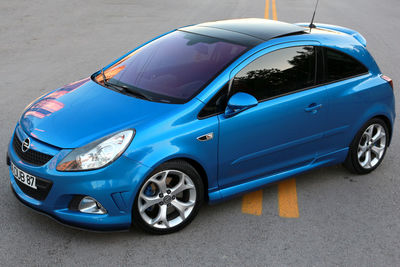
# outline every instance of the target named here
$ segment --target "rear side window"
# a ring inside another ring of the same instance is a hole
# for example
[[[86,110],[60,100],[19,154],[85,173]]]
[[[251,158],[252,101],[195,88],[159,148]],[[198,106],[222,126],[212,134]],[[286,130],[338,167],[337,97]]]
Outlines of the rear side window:
[[[330,82],[343,79],[362,74],[368,72],[367,68],[363,64],[359,62],[355,59],[348,55],[342,52],[329,48],[325,48],[325,78],[326,82]]]
[[[301,46],[297,47],[293,47],[277,50],[262,56],[249,64],[238,73],[234,78],[232,86],[232,93],[243,92],[251,94],[259,101],[282,95],[315,85],[316,75],[316,63],[315,48],[312,46]]]

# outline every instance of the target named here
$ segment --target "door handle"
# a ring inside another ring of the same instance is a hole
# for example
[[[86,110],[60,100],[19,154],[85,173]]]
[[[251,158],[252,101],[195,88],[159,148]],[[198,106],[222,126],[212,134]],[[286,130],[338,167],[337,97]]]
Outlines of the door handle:
[[[320,104],[313,103],[311,104],[307,107],[305,109],[306,112],[312,112],[313,114],[317,112],[321,107],[322,109],[322,106],[324,105]]]

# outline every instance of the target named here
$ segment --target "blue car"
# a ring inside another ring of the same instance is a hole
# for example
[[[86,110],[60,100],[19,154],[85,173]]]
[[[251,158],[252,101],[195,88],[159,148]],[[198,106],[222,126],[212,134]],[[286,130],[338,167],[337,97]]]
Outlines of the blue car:
[[[390,143],[395,117],[395,105],[392,80],[383,74],[366,48],[366,40],[356,31],[338,26],[322,24],[292,24],[262,19],[239,19],[204,23],[180,28],[162,35],[133,50],[87,78],[62,87],[37,99],[26,108],[17,124],[8,148],[7,159],[12,190],[22,203],[63,223],[81,228],[97,230],[127,229],[133,224],[150,233],[163,234],[180,230],[192,221],[203,202],[213,203],[233,197],[315,168],[342,163],[354,173],[367,174],[379,166]]]

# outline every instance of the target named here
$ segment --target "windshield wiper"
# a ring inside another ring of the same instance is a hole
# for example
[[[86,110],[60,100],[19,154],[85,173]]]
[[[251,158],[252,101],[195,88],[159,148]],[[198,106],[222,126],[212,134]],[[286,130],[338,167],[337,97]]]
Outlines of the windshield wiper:
[[[132,95],[138,98],[147,99],[145,100],[153,101],[153,99],[142,93],[138,91],[134,90],[131,88],[130,87],[118,84],[107,82],[106,86],[113,87],[116,89],[120,92],[126,94]]]
[[[111,83],[111,86],[114,86],[119,88],[123,90],[123,93],[126,93],[137,97],[151,101],[153,99],[144,94],[127,86],[122,85],[118,84]],[[109,81],[108,84],[110,84]]]
[[[106,85],[108,85],[108,82],[104,73],[104,69],[101,69],[101,74],[103,78],[103,83]]]
[[[119,84],[111,83],[109,81],[108,82],[104,73],[104,69],[102,69],[101,72],[102,78],[103,76],[104,85],[109,86],[107,87],[112,87],[122,93],[132,95],[139,98],[145,99],[151,101],[153,101],[153,99],[142,93],[127,86]]]

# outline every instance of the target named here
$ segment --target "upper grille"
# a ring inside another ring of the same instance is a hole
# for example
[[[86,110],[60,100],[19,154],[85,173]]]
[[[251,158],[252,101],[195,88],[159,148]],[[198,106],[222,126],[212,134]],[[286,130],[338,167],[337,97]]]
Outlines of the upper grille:
[[[22,151],[22,143],[21,141],[16,134],[14,134],[13,141],[13,147],[18,156],[25,162],[29,164],[37,166],[41,166],[47,163],[53,156],[46,154],[30,149],[29,149],[25,152]]]

